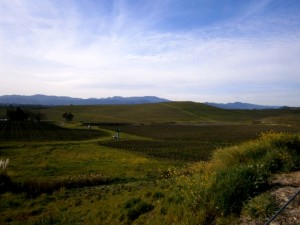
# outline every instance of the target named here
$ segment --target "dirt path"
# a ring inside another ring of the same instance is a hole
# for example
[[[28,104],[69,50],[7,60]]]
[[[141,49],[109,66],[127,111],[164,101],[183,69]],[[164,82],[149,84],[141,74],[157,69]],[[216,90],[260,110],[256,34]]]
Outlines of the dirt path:
[[[272,188],[271,192],[276,198],[277,202],[279,203],[280,207],[284,206],[293,195],[299,191],[300,185],[300,171],[296,171],[298,172],[294,172],[286,174],[278,174],[273,177],[271,181]],[[300,195],[298,195],[281,214],[276,217],[275,220],[270,223],[270,225],[300,225]],[[261,221],[251,220],[248,218],[241,218],[241,225],[263,225],[268,221]]]
[[[299,190],[300,186],[300,171],[295,172],[286,174],[279,174],[274,177],[271,182],[274,186],[274,188],[272,192],[275,196],[277,200],[280,204],[280,206],[282,206]],[[300,195],[298,195],[284,211],[270,224],[272,225],[300,225]]]

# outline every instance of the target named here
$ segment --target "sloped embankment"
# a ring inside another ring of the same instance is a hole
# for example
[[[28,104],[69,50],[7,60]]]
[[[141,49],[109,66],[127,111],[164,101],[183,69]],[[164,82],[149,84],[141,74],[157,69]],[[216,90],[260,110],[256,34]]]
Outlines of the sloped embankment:
[[[295,189],[299,184],[296,178],[298,173],[291,175],[284,175],[281,173],[288,173],[292,171],[299,171],[300,167],[300,140],[298,135],[292,135],[281,133],[267,133],[262,135],[259,140],[248,142],[241,145],[223,149],[220,149],[215,152],[211,161],[207,163],[198,163],[193,165],[185,174],[189,174],[188,177],[184,174],[177,178],[176,184],[180,187],[183,199],[186,199],[187,205],[193,210],[194,215],[197,219],[196,223],[201,224],[264,224],[278,209],[278,202],[283,196],[282,203],[295,192]],[[287,224],[288,219],[299,221],[296,216],[296,212],[292,205],[290,211],[286,211],[281,218],[286,222],[278,224]],[[279,183],[284,181],[288,183]],[[289,224],[298,224],[290,222]]]

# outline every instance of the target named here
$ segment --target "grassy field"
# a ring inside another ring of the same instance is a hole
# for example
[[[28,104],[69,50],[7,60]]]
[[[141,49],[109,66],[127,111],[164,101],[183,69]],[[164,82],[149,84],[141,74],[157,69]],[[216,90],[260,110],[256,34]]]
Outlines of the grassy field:
[[[116,142],[112,140],[100,142],[98,143],[102,145],[116,148],[134,152],[139,154],[162,158],[169,160],[175,160],[189,162],[193,162],[203,160],[205,161],[209,159],[215,149],[236,145],[253,139],[257,139],[262,132],[274,131],[292,133],[299,132],[300,128],[297,126],[275,125],[254,124],[234,125],[226,125],[222,124],[212,125],[187,125],[165,124],[154,124],[152,125],[129,125],[120,127],[122,132],[145,137],[145,139],[122,139]],[[119,126],[102,126],[102,128],[110,129],[112,131],[116,130]]]
[[[9,164],[0,168],[0,224],[239,224],[239,215],[247,212],[247,201],[258,197],[269,188],[267,182],[272,173],[300,169],[300,143],[299,139],[300,127],[299,111],[295,109],[267,110],[253,110],[249,111],[237,110],[222,110],[196,103],[179,102],[157,104],[126,106],[69,106],[38,109],[47,115],[47,119],[65,126],[58,126],[50,123],[14,122],[0,122],[0,159],[4,160],[9,159]],[[263,204],[267,206],[273,206],[273,211],[265,211],[259,215],[264,219],[277,209],[275,203],[267,197]],[[62,119],[62,112],[71,112],[75,115],[73,123],[65,124]],[[121,139],[117,140],[112,137],[117,129],[121,129]],[[88,130],[84,122],[92,124],[92,129]],[[252,204],[248,211],[254,210]]]
[[[214,123],[218,122],[229,123],[227,122],[243,123],[264,122],[264,119],[269,118],[269,123],[271,118],[294,117],[300,118],[300,109],[294,109],[262,110],[226,110],[213,107],[204,104],[191,102],[169,102],[163,103],[137,105],[108,105],[86,106],[64,106],[47,108],[40,110],[46,114],[49,120],[57,121],[62,120],[62,114],[65,112],[72,112],[74,115],[74,121],[79,122],[81,121],[90,123],[95,122],[106,122],[144,124],[155,123],[205,123]]]

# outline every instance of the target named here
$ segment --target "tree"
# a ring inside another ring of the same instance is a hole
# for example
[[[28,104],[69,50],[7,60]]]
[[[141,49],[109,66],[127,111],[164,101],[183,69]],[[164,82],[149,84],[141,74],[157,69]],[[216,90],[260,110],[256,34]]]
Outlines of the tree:
[[[39,112],[35,112],[27,110],[24,110],[18,107],[15,110],[11,105],[6,111],[6,118],[11,121],[30,121],[35,122],[33,121],[39,122],[42,120],[46,119],[46,115],[43,113]]]
[[[73,120],[74,115],[70,112],[67,112],[63,113],[62,117],[66,120],[67,123]]]
[[[18,107],[19,108],[14,109],[10,107],[11,108],[7,109],[6,114],[7,118],[11,121],[23,121],[28,120],[29,116],[29,113],[26,111],[25,111]]]
[[[30,112],[30,119],[31,121],[40,122],[41,120],[45,120],[47,118],[45,114],[40,112],[35,112],[37,113],[33,112]]]

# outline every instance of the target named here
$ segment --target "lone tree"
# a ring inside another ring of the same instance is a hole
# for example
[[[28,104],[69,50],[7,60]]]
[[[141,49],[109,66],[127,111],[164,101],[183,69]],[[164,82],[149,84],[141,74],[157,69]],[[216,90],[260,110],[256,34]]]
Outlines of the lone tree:
[[[64,112],[62,116],[66,121],[68,123],[73,120],[74,115],[70,112],[65,112],[65,114]]]
[[[47,118],[46,115],[40,112],[36,112],[38,113],[31,113],[31,120],[33,121],[40,122],[41,120],[45,120]]]

